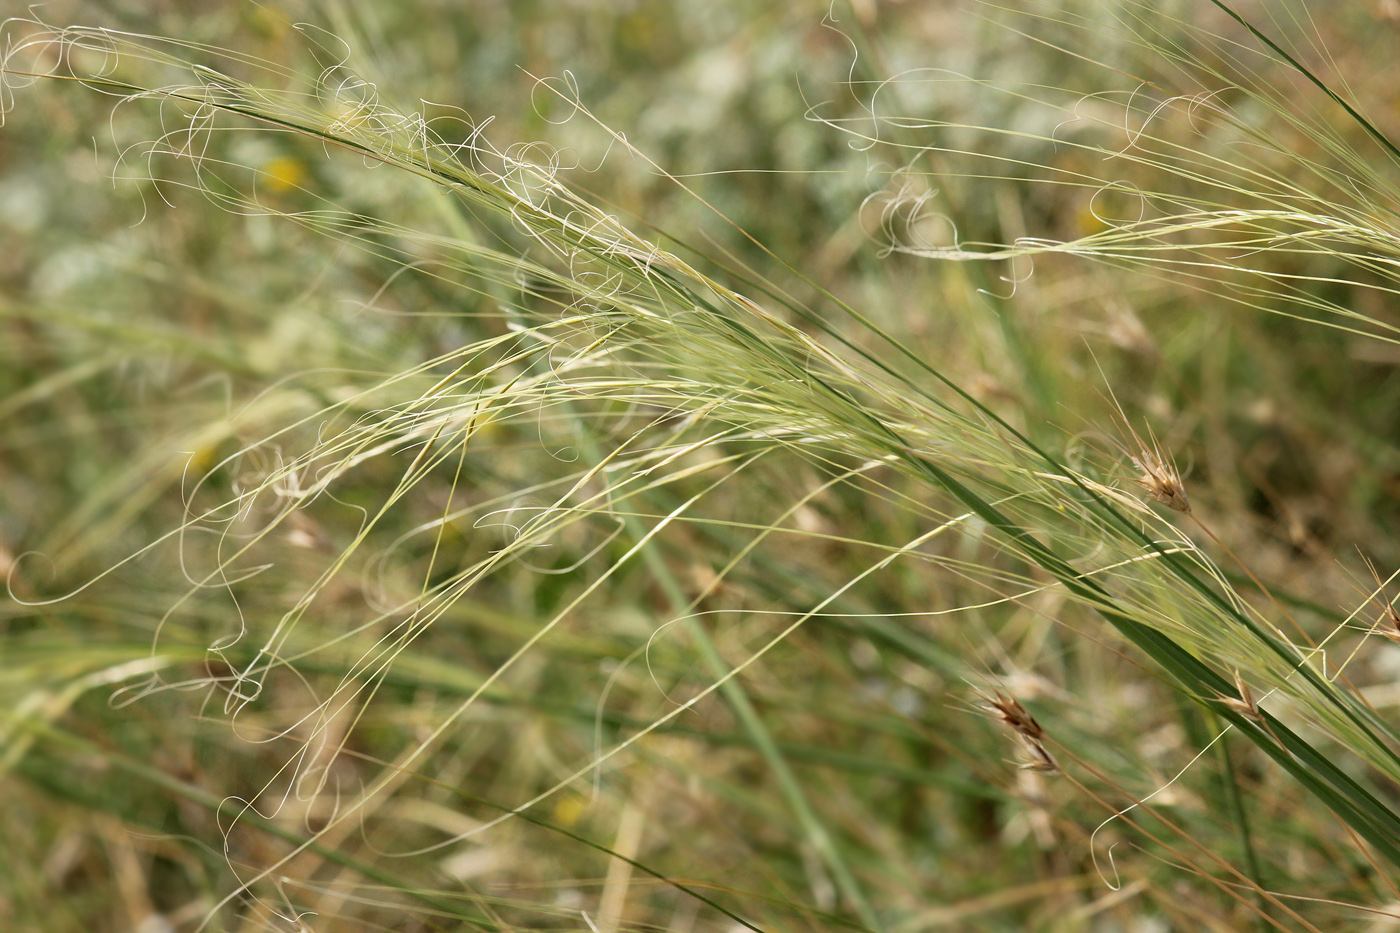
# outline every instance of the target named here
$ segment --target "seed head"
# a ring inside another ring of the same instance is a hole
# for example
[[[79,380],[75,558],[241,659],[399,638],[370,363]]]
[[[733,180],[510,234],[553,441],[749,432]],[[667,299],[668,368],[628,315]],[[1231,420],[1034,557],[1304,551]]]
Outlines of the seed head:
[[[1163,453],[1150,429],[1148,434],[1152,444],[1145,442],[1132,426],[1111,390],[1109,397],[1132,441],[1131,449],[1126,444],[1120,445],[1140,474],[1133,480],[1149,497],[1173,510],[1186,514],[1191,513],[1192,508],[1186,494],[1180,472],[1171,458]]]
[[[1383,610],[1371,629],[1371,633],[1380,635],[1400,645],[1400,610],[1390,603],[1382,599]]]
[[[1234,674],[1237,696],[1228,696],[1222,695],[1217,697],[1217,701],[1241,716],[1257,722],[1262,722],[1263,718],[1251,690],[1238,670]]]
[[[1171,460],[1163,455],[1154,443],[1150,449],[1134,431],[1133,436],[1138,450],[1129,453],[1130,458],[1141,474],[1134,480],[1152,499],[1176,511],[1188,514],[1192,511],[1179,471]]]
[[[1396,643],[1400,643],[1400,612],[1392,605],[1386,602],[1385,610],[1375,625],[1374,632]]]
[[[999,690],[993,696],[974,688],[974,692],[986,703],[982,709],[994,715],[1017,734],[1028,756],[1017,764],[1021,768],[1042,773],[1058,773],[1060,769],[1056,761],[1044,746],[1045,731],[1026,708],[1015,699]]]

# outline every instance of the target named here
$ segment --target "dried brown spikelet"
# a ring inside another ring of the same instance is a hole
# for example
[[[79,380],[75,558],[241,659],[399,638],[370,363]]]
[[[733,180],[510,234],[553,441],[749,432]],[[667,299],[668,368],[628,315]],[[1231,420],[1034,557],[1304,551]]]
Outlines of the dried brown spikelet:
[[[1400,613],[1394,606],[1387,602],[1382,615],[1378,618],[1373,631],[1378,634],[1396,643],[1400,643]]]
[[[1140,475],[1132,479],[1149,497],[1175,511],[1190,515],[1192,508],[1186,493],[1180,472],[1171,458],[1163,454],[1155,436],[1149,428],[1150,445],[1146,443],[1132,426],[1117,399],[1110,390],[1109,396],[1123,425],[1131,437],[1134,449],[1128,449],[1126,445],[1119,445],[1133,463]]]
[[[1371,629],[1371,633],[1382,636],[1400,645],[1400,612],[1390,602],[1382,600],[1383,610]]]
[[[1056,761],[1044,746],[1045,731],[1026,708],[1015,699],[999,690],[993,696],[974,688],[974,692],[987,704],[981,708],[993,714],[1019,736],[1027,753],[1028,758],[1017,763],[1020,768],[1041,773],[1058,773],[1060,769]]]
[[[1238,696],[1233,697],[1224,695],[1217,697],[1218,702],[1242,716],[1257,722],[1262,722],[1263,718],[1249,687],[1244,681],[1240,672],[1236,671],[1234,675],[1235,683]]]
[[[982,708],[996,715],[1002,722],[1027,739],[1039,741],[1044,738],[1044,730],[1025,707],[1012,697],[999,690],[992,696],[976,689],[976,694],[988,704]]]
[[[1154,500],[1176,511],[1189,514],[1192,509],[1186,494],[1179,470],[1169,459],[1163,456],[1155,444],[1150,449],[1134,431],[1133,437],[1138,446],[1137,453],[1129,453],[1130,458],[1141,473],[1134,481]]]

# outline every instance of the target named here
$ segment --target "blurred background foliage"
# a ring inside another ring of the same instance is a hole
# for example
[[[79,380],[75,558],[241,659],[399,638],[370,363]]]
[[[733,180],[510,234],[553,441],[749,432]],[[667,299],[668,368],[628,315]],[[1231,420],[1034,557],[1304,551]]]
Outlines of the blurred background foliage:
[[[15,90],[0,135],[0,562],[14,597],[0,605],[1,926],[18,930],[224,930],[739,929],[702,894],[763,930],[836,929],[1130,931],[1307,927],[1235,890],[1236,880],[1142,812],[1089,838],[1102,820],[1155,790],[1157,810],[1233,865],[1257,852],[1262,881],[1320,929],[1393,929],[1395,923],[1323,901],[1382,906],[1400,897],[1343,831],[1253,750],[1228,738],[1192,763],[1217,729],[1210,713],[1178,699],[1111,632],[1050,589],[1007,603],[996,597],[1033,576],[969,532],[937,543],[967,576],[898,563],[850,590],[743,673],[745,689],[866,901],[863,913],[805,830],[731,704],[714,695],[521,817],[444,845],[546,789],[713,682],[688,628],[668,624],[765,525],[796,528],[729,569],[696,611],[730,665],[925,526],[899,478],[876,471],[824,488],[832,473],[795,457],[771,456],[704,499],[702,517],[658,535],[659,562],[627,564],[457,719],[426,759],[393,765],[631,545],[615,526],[589,521],[489,577],[403,648],[380,678],[356,667],[402,619],[391,611],[440,575],[500,548],[511,513],[425,535],[455,490],[484,514],[548,503],[591,443],[588,415],[490,428],[457,480],[445,469],[417,484],[347,565],[338,556],[406,469],[407,455],[367,461],[260,547],[261,574],[192,596],[185,574],[224,544],[211,534],[162,539],[193,509],[225,500],[316,438],[322,408],[470,342],[505,333],[513,310],[548,310],[547,288],[480,281],[438,265],[432,248],[367,225],[361,250],[279,218],[228,211],[196,189],[148,178],[139,145],[172,131],[167,111],[54,80]],[[950,129],[945,146],[1006,157],[998,170],[952,151],[931,155],[935,202],[966,242],[1085,236],[1113,209],[1112,193],[1036,181],[1086,156],[1045,144],[1063,115],[979,81],[1131,95],[1140,76],[1190,92],[1213,89],[1211,76],[1173,69],[1111,28],[1112,0],[1042,7],[1104,28],[1029,28],[990,5],[947,2],[468,2],[49,2],[41,17],[233,48],[309,76],[339,57],[405,111],[422,110],[449,141],[478,126],[500,147],[541,141],[575,189],[741,290],[754,281],[827,315],[833,297],[857,308],[1017,426],[1055,448],[1115,454],[1113,397],[1178,455],[1206,520],[1313,633],[1326,634],[1373,588],[1358,557],[1397,566],[1400,382],[1394,345],[1239,308],[1186,282],[1059,256],[960,265],[886,253],[871,204],[907,153],[853,142],[811,114],[860,130],[873,84],[917,68],[947,73],[887,87],[902,113],[1014,135]],[[211,137],[211,155],[254,170],[263,200],[290,213],[324,203],[428,233],[463,236],[463,221],[424,180],[253,125]],[[1383,129],[1398,131],[1395,3],[1355,0],[1314,9],[1327,64]],[[1057,741],[1100,768],[1080,786],[1013,766],[1014,748],[969,689],[969,681],[1004,687],[1032,708]],[[287,785],[307,718],[349,672],[378,688],[330,717],[331,783],[312,796]],[[337,571],[279,652],[293,659],[233,718],[224,690],[313,578]],[[1373,639],[1348,672],[1387,715],[1399,701],[1400,649]],[[388,774],[394,782],[373,809],[279,863],[329,820],[338,799]],[[566,74],[591,112],[695,193],[655,170],[535,81]],[[661,516],[711,481],[702,477],[656,489],[648,504]],[[470,217],[476,235],[508,250],[532,248],[510,225]],[[1246,42],[1219,14],[1183,0],[1170,11]],[[1335,285],[1378,321],[1398,323],[1383,296]],[[1229,142],[1185,121],[1164,129],[1203,149]],[[355,401],[351,417],[390,403],[377,394]],[[1330,117],[1359,152],[1365,136]],[[290,426],[232,463],[235,451]]]

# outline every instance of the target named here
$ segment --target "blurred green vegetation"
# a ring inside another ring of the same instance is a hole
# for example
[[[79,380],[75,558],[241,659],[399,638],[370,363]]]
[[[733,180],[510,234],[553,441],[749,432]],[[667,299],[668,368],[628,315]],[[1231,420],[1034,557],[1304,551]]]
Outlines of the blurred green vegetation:
[[[471,361],[500,386],[559,362],[504,363],[522,321],[567,314],[575,300],[550,281],[463,269],[447,260],[446,237],[534,259],[544,252],[519,226],[450,200],[422,177],[250,119],[198,140],[206,174],[150,150],[182,147],[195,109],[47,78],[7,90],[0,140],[0,560],[11,594],[0,606],[1,926],[18,930],[740,930],[1057,930],[1395,929],[1395,873],[1258,750],[1225,731],[1208,698],[1182,698],[1148,659],[975,523],[923,545],[930,562],[883,560],[961,510],[886,466],[715,441],[666,461],[672,477],[502,563],[427,623],[405,606],[509,546],[531,519],[576,485],[594,491],[591,463],[666,419],[657,406],[608,398],[480,425],[461,460],[447,457],[407,485],[418,447],[387,445],[305,500],[328,462],[259,486],[338,429],[372,422],[439,386],[460,347],[501,340]],[[1218,90],[1222,77],[1169,61],[1114,25],[1143,7],[1107,0],[1036,7],[1054,21],[1022,19],[981,3],[346,3],[48,3],[42,19],[180,39],[249,56],[242,66],[208,53],[208,65],[285,91],[353,73],[452,143],[479,131],[509,154],[556,162],[571,189],[739,293],[810,313],[800,330],[915,371],[837,309],[845,302],[1032,439],[1133,489],[1122,420],[1149,425],[1184,469],[1196,512],[1229,550],[1187,527],[1258,611],[1278,617],[1259,580],[1384,718],[1399,705],[1400,647],[1367,634],[1370,560],[1384,579],[1400,564],[1397,317],[1384,275],[1324,255],[1266,254],[1266,273],[1367,315],[1365,334],[1287,318],[1285,297],[1240,308],[1233,269],[1202,278],[1061,254],[956,264],[885,249],[881,198],[904,177],[929,199],[912,232],[934,246],[1086,237],[1137,206],[1126,183],[1189,199],[1190,181],[1142,164],[1123,169],[1124,189],[1044,182],[1059,172],[1105,172],[1085,150],[1055,146],[1066,112],[1005,88],[1051,89],[1068,110],[1127,102],[1148,80],[1186,95]],[[1357,0],[1288,21],[1269,2],[1239,6],[1266,28],[1318,36],[1318,60],[1385,133],[1398,131],[1392,5]],[[1197,29],[1222,33],[1221,59],[1287,91],[1294,79],[1218,12],[1182,0],[1173,41],[1211,55]],[[971,687],[1016,696],[1046,728],[1065,775],[1017,768],[1015,742]],[[754,654],[804,612],[814,615],[742,670],[742,697],[718,690],[589,771],[586,765],[676,710]],[[1163,119],[1162,143],[1230,159],[1237,128]],[[1295,105],[1393,176],[1363,131],[1300,88]],[[1236,95],[1260,134],[1286,137],[1289,121]],[[1400,806],[1395,786],[1349,758],[1345,766],[1389,805]],[[286,218],[229,207],[240,184]],[[597,123],[539,82],[563,76]],[[343,803],[382,780],[371,805],[337,823]],[[314,225],[333,206],[351,220],[331,238]],[[1211,854],[1277,896],[1269,904]],[[259,686],[238,674],[275,657]],[[565,781],[529,810],[482,828]],[[39,28],[11,22],[11,44]]]

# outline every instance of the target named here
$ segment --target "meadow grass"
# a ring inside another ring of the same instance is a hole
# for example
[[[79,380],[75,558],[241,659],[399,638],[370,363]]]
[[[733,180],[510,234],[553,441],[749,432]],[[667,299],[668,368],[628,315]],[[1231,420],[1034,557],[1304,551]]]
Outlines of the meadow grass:
[[[457,52],[466,75],[500,39],[469,18],[431,37],[370,6],[295,29],[271,7],[247,7],[234,43],[219,17],[138,30],[14,20],[6,24],[5,134],[66,145],[104,124],[94,177],[119,179],[106,202],[50,194],[52,254],[5,297],[5,568],[3,764],[18,805],[6,811],[5,920],[38,929],[1003,929],[1387,929],[1400,894],[1387,879],[1400,860],[1395,672],[1390,421],[1393,152],[1335,63],[1314,64],[1319,24],[1214,5],[1219,21],[1118,1],[958,19],[933,65],[909,67],[908,29],[949,26],[865,9],[787,19],[737,6],[701,16],[651,6],[612,14],[613,64],[661,101],[627,126],[601,75],[517,73],[516,118],[492,123],[445,102],[394,106],[414,68],[397,49],[421,41],[423,71]],[[511,22],[528,50],[599,25],[563,15]],[[784,131],[769,150],[726,123],[766,114]],[[798,85],[773,62],[804,62],[826,86]]]

